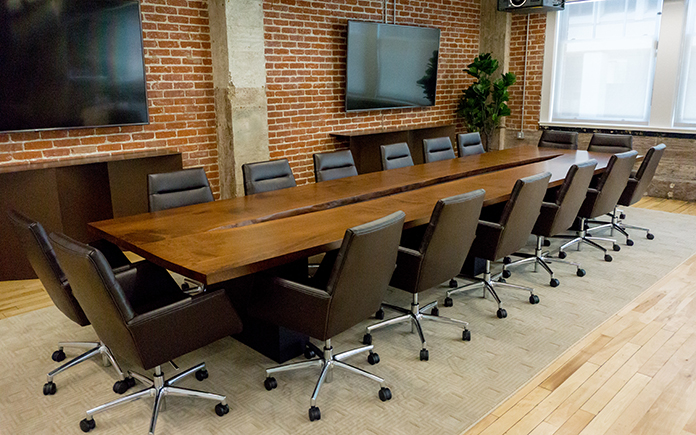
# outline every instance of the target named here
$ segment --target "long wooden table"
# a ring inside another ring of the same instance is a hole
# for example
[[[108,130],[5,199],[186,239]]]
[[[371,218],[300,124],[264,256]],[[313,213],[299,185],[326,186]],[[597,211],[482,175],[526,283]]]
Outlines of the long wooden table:
[[[159,212],[93,223],[89,226],[100,236],[136,253],[159,265],[207,284],[213,284],[250,274],[338,247],[347,228],[379,218],[397,210],[406,212],[406,228],[427,223],[436,200],[481,188],[486,191],[484,206],[507,200],[517,179],[547,171],[552,173],[550,186],[561,185],[571,164],[593,158],[598,161],[597,172],[604,171],[611,154],[525,147],[369,174],[272,192]]]

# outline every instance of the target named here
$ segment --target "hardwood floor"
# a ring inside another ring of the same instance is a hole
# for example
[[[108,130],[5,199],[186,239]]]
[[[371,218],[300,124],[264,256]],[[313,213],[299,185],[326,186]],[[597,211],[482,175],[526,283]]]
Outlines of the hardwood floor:
[[[696,254],[646,291],[634,301],[570,349],[529,383],[463,435],[504,435],[674,434],[685,435],[696,434],[696,326],[696,320],[693,315],[696,305]],[[641,207],[696,215],[696,204],[645,197],[637,206]]]

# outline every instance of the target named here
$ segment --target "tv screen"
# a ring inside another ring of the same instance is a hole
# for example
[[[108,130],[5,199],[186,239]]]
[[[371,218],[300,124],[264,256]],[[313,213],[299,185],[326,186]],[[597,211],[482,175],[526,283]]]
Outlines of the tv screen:
[[[0,132],[136,124],[148,124],[148,115],[139,0],[34,0],[0,2]]]
[[[367,22],[349,21],[347,33],[346,88],[346,110],[350,111],[410,107],[433,106],[435,102],[440,29]]]

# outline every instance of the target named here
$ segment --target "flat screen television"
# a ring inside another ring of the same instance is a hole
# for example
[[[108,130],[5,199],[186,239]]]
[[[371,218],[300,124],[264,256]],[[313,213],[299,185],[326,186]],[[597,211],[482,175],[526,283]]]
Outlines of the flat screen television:
[[[141,124],[148,124],[148,116],[141,22],[139,0],[34,0],[0,2],[0,132],[87,127]]]
[[[440,29],[419,27],[370,22],[349,21],[347,31],[346,88],[346,111],[353,111],[395,108],[432,106],[435,104]]]

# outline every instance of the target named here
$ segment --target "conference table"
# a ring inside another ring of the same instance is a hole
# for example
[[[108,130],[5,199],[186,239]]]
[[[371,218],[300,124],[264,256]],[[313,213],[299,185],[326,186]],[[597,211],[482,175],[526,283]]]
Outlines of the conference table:
[[[346,229],[384,216],[398,210],[406,213],[405,229],[427,223],[435,203],[439,199],[479,189],[486,190],[484,206],[506,201],[517,179],[547,171],[551,173],[550,187],[561,185],[570,165],[593,158],[598,161],[596,174],[604,170],[612,154],[526,146],[476,155],[311,184],[270,192],[91,223],[90,231],[163,267],[208,285],[219,283],[248,275],[339,247]]]

